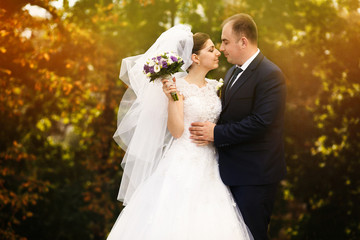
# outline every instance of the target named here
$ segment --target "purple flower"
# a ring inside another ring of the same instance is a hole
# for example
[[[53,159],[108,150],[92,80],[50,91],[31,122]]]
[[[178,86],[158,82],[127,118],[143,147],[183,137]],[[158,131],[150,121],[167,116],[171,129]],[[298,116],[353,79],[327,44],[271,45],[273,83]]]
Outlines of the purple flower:
[[[178,62],[178,59],[174,56],[170,56],[171,60],[174,62]]]
[[[162,61],[161,65],[162,63],[162,68],[167,68],[168,66],[168,65],[166,61]]]
[[[157,59],[159,61],[163,58],[160,56],[158,56]]]
[[[149,66],[148,65],[144,65],[144,70],[146,74],[149,72]]]
[[[149,71],[150,73],[154,73],[155,71],[154,70],[154,66],[150,66],[152,67],[149,67]]]

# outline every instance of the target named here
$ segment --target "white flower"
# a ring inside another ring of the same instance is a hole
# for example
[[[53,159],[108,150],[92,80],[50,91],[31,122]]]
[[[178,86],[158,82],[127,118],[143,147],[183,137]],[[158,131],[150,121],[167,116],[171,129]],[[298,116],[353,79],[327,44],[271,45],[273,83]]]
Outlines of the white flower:
[[[154,68],[154,72],[156,72],[156,73],[160,71],[161,69],[159,65],[155,65]]]
[[[222,78],[220,78],[218,82],[218,83],[215,88],[216,88],[216,90],[217,92],[220,88],[221,90],[222,85],[223,87],[224,82]]]
[[[152,60],[150,60],[148,64],[149,67],[151,67],[155,65],[155,62]]]

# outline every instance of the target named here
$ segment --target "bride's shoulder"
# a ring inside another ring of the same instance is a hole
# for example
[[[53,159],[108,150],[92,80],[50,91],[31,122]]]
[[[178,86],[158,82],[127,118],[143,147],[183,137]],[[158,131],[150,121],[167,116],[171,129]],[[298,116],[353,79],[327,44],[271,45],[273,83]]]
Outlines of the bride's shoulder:
[[[189,90],[189,85],[183,77],[181,78],[176,78],[176,86],[177,88],[182,94],[188,92]]]
[[[206,78],[207,81],[210,86],[216,87],[222,80],[222,79],[217,80],[215,79],[210,79]]]
[[[186,78],[180,77],[182,78],[176,78],[176,87],[185,88],[189,85],[188,84],[185,79]]]
[[[176,84],[179,85],[179,84],[182,85],[186,84],[186,81],[184,77],[180,77],[182,78],[176,78]]]

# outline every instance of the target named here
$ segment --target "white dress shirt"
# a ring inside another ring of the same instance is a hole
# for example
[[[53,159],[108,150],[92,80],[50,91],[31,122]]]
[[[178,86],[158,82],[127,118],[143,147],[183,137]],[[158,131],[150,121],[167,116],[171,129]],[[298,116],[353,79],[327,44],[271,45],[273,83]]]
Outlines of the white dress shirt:
[[[256,53],[251,56],[241,67],[237,65],[236,67],[238,67],[242,69],[243,71],[239,73],[236,79],[235,79],[230,87],[231,88],[234,84],[240,77],[242,74],[250,64],[256,57],[260,52],[259,48]]]

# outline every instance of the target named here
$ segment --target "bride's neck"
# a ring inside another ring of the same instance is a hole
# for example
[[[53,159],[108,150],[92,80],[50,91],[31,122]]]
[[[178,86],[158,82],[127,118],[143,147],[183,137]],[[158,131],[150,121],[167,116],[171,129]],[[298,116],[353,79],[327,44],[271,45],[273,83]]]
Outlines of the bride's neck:
[[[200,87],[204,86],[206,84],[205,77],[208,71],[203,70],[203,71],[200,69],[190,69],[188,75],[186,76],[186,80],[190,83],[198,85]]]

